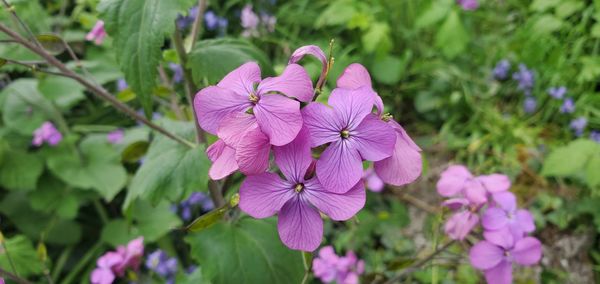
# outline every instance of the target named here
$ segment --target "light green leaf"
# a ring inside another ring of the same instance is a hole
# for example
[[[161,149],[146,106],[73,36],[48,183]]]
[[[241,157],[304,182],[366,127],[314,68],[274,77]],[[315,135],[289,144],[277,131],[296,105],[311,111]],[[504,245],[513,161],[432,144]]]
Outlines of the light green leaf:
[[[149,242],[152,242],[157,240],[172,230],[178,228],[181,224],[181,220],[171,211],[169,202],[165,201],[160,202],[157,206],[152,206],[150,202],[142,200],[138,200],[132,205],[131,212],[131,218],[134,220],[138,234],[144,236],[145,240]]]
[[[591,187],[595,187],[599,185],[600,185],[600,148],[597,153],[591,157],[586,167],[586,180],[587,184]]]
[[[441,49],[444,55],[449,58],[454,58],[465,50],[470,40],[470,36],[464,28],[456,11],[452,11],[448,16],[438,31],[436,35],[436,46]]]
[[[584,56],[579,59],[582,65],[577,80],[580,83],[592,81],[596,80],[599,75],[600,77],[600,57],[594,56],[595,57],[589,56]]]
[[[63,110],[67,110],[85,98],[84,93],[85,88],[75,81],[69,78],[54,76],[47,76],[39,81],[38,89],[45,97],[54,102],[57,106]]]
[[[325,26],[329,26],[344,25],[351,21],[354,16],[357,12],[356,8],[353,1],[349,0],[337,0],[333,2],[328,4],[326,9],[324,9],[320,16],[315,20],[315,26],[318,28]]]
[[[66,141],[57,147],[52,149],[48,149],[48,153],[47,164],[50,171],[66,183],[79,188],[95,190],[108,201],[112,200],[117,193],[124,187],[127,179],[127,174],[120,162],[120,156],[112,146],[104,139],[100,137],[84,139],[79,146],[79,155],[76,151],[74,145]]]
[[[190,234],[185,240],[191,245],[191,255],[194,260],[198,261],[206,277],[214,284],[229,283],[300,283],[304,273],[301,252],[288,249],[279,240],[275,220],[260,220],[244,217],[235,223],[219,223],[198,233]]]
[[[547,176],[567,177],[570,176],[577,175],[583,172],[585,166],[590,158],[596,153],[600,152],[600,145],[590,140],[582,139],[578,139],[565,146],[554,149],[546,158],[543,164],[542,171],[542,175]]]
[[[559,18],[564,19],[579,11],[585,7],[585,3],[583,1],[577,0],[566,0],[568,1],[564,1],[557,6],[555,10],[555,13]]]
[[[204,146],[189,148],[163,136],[158,136],[151,144],[143,164],[133,177],[124,206],[125,209],[136,197],[142,197],[150,200],[154,203],[164,199],[177,200],[193,191],[205,190],[208,182],[208,170],[210,163],[204,151]],[[185,138],[192,140],[195,136],[195,128],[192,122],[179,122],[164,120],[162,124],[168,129]]]
[[[126,220],[122,219],[115,219],[117,220],[112,220],[103,226],[101,234],[101,240],[115,247],[119,245],[123,245],[136,237],[136,232],[131,232],[135,230],[128,224]]]
[[[415,25],[416,28],[422,28],[430,26],[439,22],[447,16],[451,9],[454,2],[450,0],[442,0],[438,1],[433,1],[416,20]]]
[[[388,52],[391,48],[392,44],[390,33],[390,28],[388,24],[383,22],[378,22],[371,24],[369,28],[365,34],[364,33],[361,39],[364,48],[367,53],[377,52],[380,54],[384,54]]]
[[[263,76],[274,73],[268,59],[264,53],[250,43],[242,40],[232,39],[215,39],[213,40],[205,40],[199,41],[189,55],[189,60],[187,67],[191,69],[194,82],[199,86],[204,85],[205,81],[209,84],[215,84],[227,74],[244,63],[251,61],[257,61],[261,68]]]
[[[151,116],[152,98],[152,92],[155,86],[158,75],[157,68],[162,55],[161,48],[166,37],[174,31],[176,18],[179,13],[183,13],[187,8],[188,1],[176,0],[165,1],[161,0],[131,0],[127,1],[115,0],[104,0],[97,6],[105,23],[108,34],[114,38],[114,48],[116,49],[117,59],[128,83],[136,94],[145,110],[147,116]]]
[[[562,27],[563,23],[564,22],[560,19],[552,15],[546,14],[547,15],[543,15],[535,21],[532,28],[532,32],[538,34],[549,34],[558,30]]]
[[[43,122],[48,120],[54,115],[53,107],[50,102],[39,93],[37,89],[37,84],[36,80],[30,79],[19,79],[12,83],[0,93],[4,100],[3,111],[3,119],[6,126],[19,133],[25,135],[32,135],[35,130],[42,125]]]
[[[226,205],[220,208],[217,208],[195,219],[193,222],[186,226],[186,231],[191,232],[197,232],[205,229],[213,225],[222,219],[225,213],[229,211],[230,207]]]
[[[535,0],[530,4],[530,9],[536,11],[540,12],[556,6],[560,4],[561,0]]]
[[[41,274],[43,271],[43,264],[37,255],[37,253],[30,240],[22,235],[18,235],[5,240],[5,244],[9,254],[18,274],[22,277],[28,277],[34,275]],[[0,267],[7,271],[12,271],[12,267],[6,251],[0,247]]]
[[[592,27],[590,32],[591,36],[596,38],[600,38],[600,23],[595,23]]]
[[[42,159],[38,155],[32,154],[18,150],[9,150],[4,155],[4,160],[2,164],[0,164],[0,183],[4,188],[14,190],[31,190],[35,189],[38,180],[43,171],[44,164]]]

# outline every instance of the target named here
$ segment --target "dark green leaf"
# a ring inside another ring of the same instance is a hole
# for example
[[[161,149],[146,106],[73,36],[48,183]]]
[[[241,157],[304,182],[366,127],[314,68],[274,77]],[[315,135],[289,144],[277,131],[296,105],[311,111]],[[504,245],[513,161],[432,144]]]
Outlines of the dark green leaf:
[[[57,213],[55,214],[66,219],[72,219],[76,217],[79,209],[79,201],[78,196],[75,192],[71,192],[66,185],[55,178],[48,175],[43,177],[40,181],[38,188],[34,191],[28,193],[28,197],[30,202],[31,207],[35,210],[49,214]]]
[[[52,34],[41,34],[36,36],[37,39],[45,50],[49,53],[55,55],[57,55],[65,51],[66,47],[65,48],[65,44],[59,36]]]
[[[9,150],[4,155],[4,160],[2,164],[0,164],[0,183],[5,189],[20,190],[31,190],[35,189],[38,180],[43,170],[43,160],[37,155],[18,150]]]
[[[131,163],[139,161],[146,153],[149,147],[149,143],[146,141],[137,141],[127,146],[123,151],[121,155],[121,160],[125,162],[129,162]]]
[[[186,226],[186,231],[193,232],[197,232],[205,229],[213,225],[221,220],[226,212],[231,208],[227,205],[220,208],[215,209],[197,218],[193,222]]]
[[[134,221],[136,226],[135,227],[136,232],[143,236],[149,243],[157,240],[169,232],[175,229],[181,225],[180,219],[171,211],[169,203],[165,201],[161,202],[156,206],[152,206],[150,202],[139,200],[133,204],[131,210],[131,217]]]

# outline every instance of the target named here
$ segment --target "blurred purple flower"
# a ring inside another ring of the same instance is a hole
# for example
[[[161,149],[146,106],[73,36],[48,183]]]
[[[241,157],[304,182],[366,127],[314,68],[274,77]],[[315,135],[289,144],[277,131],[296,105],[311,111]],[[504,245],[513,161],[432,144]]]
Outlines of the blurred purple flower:
[[[204,18],[205,23],[207,31],[208,30],[213,30],[217,28],[219,24],[219,17],[211,10],[210,10],[205,13]]]
[[[522,209],[518,209],[515,195],[513,193],[506,191],[493,194],[493,199],[496,206],[494,207],[489,207],[482,216],[482,226],[487,231],[496,231],[504,229],[507,229],[515,240],[522,238],[526,233],[530,233],[535,230],[535,226],[533,217],[529,211]]]
[[[272,33],[275,30],[276,18],[275,16],[264,13],[261,16],[261,21],[264,25],[266,27],[267,31]]]
[[[177,16],[176,22],[178,29],[183,30],[187,28],[192,25],[198,14],[198,6],[195,6],[191,8],[190,9],[187,16],[181,15],[181,14]]]
[[[496,65],[493,70],[493,75],[494,79],[499,80],[504,80],[508,78],[508,73],[510,70],[511,66],[510,62],[506,59],[504,59],[499,61]]]
[[[478,8],[479,4],[477,0],[456,0],[457,4],[461,6],[463,10],[470,11],[470,10],[474,10]]]
[[[259,20],[259,19],[258,15],[254,12],[251,4],[246,4],[243,9],[240,16],[241,24],[244,29],[249,29],[253,30],[258,28]]]
[[[568,97],[563,102],[563,103],[560,108],[560,112],[563,113],[573,113],[575,109],[575,106],[572,98]]]
[[[519,70],[513,74],[512,78],[518,82],[518,86],[517,88],[522,91],[527,95],[530,95],[535,81],[535,76],[532,70],[528,69],[526,65],[522,63],[520,63],[518,68]]]
[[[124,135],[124,131],[122,129],[119,129],[112,131],[107,134],[107,138],[108,142],[112,144],[116,144],[120,143],[123,139]]]
[[[533,97],[529,96],[525,98],[523,108],[524,106],[524,111],[527,113],[532,113],[536,110],[537,104],[536,99]]]
[[[154,272],[160,276],[166,279],[168,283],[172,283],[177,272],[178,268],[177,263],[178,265],[177,259],[173,257],[171,258],[163,251],[159,249],[148,255],[147,259],[145,264],[148,269]]]
[[[63,138],[62,135],[56,128],[52,122],[46,121],[39,128],[34,131],[33,136],[32,144],[39,147],[45,142],[50,145],[53,146],[57,145]]]
[[[384,188],[385,185],[383,181],[375,172],[373,168],[374,167],[369,167],[368,169],[364,171],[363,178],[366,184],[366,188],[374,192],[381,192]]]
[[[203,212],[211,211],[210,210],[214,209],[214,205],[212,201],[209,196],[204,193],[200,192],[194,192],[187,199],[183,201],[177,206],[172,207],[172,211],[177,212],[178,208],[180,211],[180,215],[183,220],[187,221],[191,219],[193,210],[199,206]]]
[[[91,31],[87,34],[85,38],[89,41],[93,41],[97,45],[101,45],[103,42],[107,34],[104,27],[104,23],[102,20],[98,20],[95,24]]]
[[[117,88],[118,92],[122,92],[124,90],[128,88],[128,85],[125,79],[121,78],[117,80]]]
[[[587,125],[587,119],[584,117],[579,117],[571,121],[570,126],[570,127],[574,132],[577,137],[578,137],[582,136],[585,129]]]
[[[590,135],[590,139],[596,142],[600,143],[600,131],[594,130],[595,131],[591,131]]]
[[[567,92],[567,88],[563,86],[559,86],[561,87],[552,87],[547,90],[549,91],[547,91],[550,96],[556,99],[562,99]]]
[[[320,249],[318,257],[313,260],[313,272],[315,276],[325,283],[330,283],[335,282],[339,284],[359,284],[359,277],[364,271],[364,261],[358,259],[353,251],[348,251],[345,256],[341,257],[335,254],[333,247],[327,246]]]
[[[170,69],[173,73],[173,77],[172,79],[174,83],[179,83],[183,81],[183,70],[181,66],[181,65],[174,63],[169,63],[169,67]]]

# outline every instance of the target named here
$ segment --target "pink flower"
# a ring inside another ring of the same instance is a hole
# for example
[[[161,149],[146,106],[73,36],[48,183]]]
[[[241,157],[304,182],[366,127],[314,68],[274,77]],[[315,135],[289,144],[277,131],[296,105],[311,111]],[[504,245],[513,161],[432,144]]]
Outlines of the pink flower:
[[[122,129],[119,129],[112,131],[107,134],[107,138],[108,142],[112,144],[116,144],[120,143],[123,139],[124,135],[124,131]]]
[[[376,94],[374,98],[374,104],[377,110],[377,115],[386,121],[396,131],[396,141],[393,152],[391,156],[380,161],[376,161],[374,164],[375,171],[380,178],[386,183],[399,186],[411,183],[417,179],[421,174],[422,168],[422,163],[421,150],[408,135],[402,126],[388,116],[383,116],[383,100]],[[337,81],[338,88],[356,89],[367,87],[372,91],[372,85],[370,76],[366,68],[360,64],[354,63],[347,67]]]
[[[143,243],[143,237],[140,237],[129,242],[126,247],[122,246],[117,247],[117,250],[108,252],[98,259],[96,268],[91,275],[91,284],[112,284],[116,277],[124,277],[126,269],[138,270],[140,265],[144,250]]]
[[[325,283],[330,283],[336,281],[336,283],[345,284],[355,284],[359,283],[359,275],[364,272],[364,263],[362,260],[358,260],[354,252],[348,251],[345,257],[338,257],[331,246],[325,246],[319,252],[319,256],[313,260],[313,264],[312,269],[315,276]]]
[[[532,237],[526,237],[513,242],[508,242],[504,239],[487,239],[478,243],[470,249],[470,263],[476,268],[484,271],[487,283],[492,284],[508,284],[512,283],[512,263],[515,262],[518,264],[528,266],[536,264],[540,261],[542,254],[542,247],[540,241]]]
[[[4,278],[0,277],[0,284],[5,284]]]
[[[456,0],[457,4],[461,6],[463,10],[464,10],[468,11],[477,9],[479,6],[479,4],[477,0]]]
[[[86,40],[91,41],[95,41],[93,42],[97,45],[101,45],[103,42],[107,34],[104,28],[104,23],[102,20],[98,20],[92,29],[86,36]]]
[[[328,65],[327,58],[325,54],[319,46],[313,45],[306,45],[308,46],[303,46],[295,50],[290,57],[288,64],[294,64],[299,62],[303,57],[307,55],[311,55],[318,59],[322,64],[322,71],[320,76],[317,82],[322,82],[325,78],[327,74]]]
[[[510,192],[502,192],[492,195],[493,199],[497,207],[491,207],[486,210],[482,218],[482,224],[485,230],[492,231],[497,231],[506,228],[515,239],[520,239],[527,233],[533,232],[535,229],[535,225],[533,217],[529,211],[522,209],[517,209],[516,202],[516,197]]]
[[[396,142],[396,135],[392,127],[371,113],[372,108],[376,94],[368,87],[362,87],[354,90],[339,88],[334,89],[329,98],[328,104],[333,108],[315,102],[311,103],[303,109],[303,116],[304,122],[310,132],[311,138],[311,146],[315,147],[329,143],[329,145],[321,155],[316,165],[316,174],[321,184],[328,190],[338,193],[343,193],[353,188],[363,175],[362,160],[379,161],[391,156]]]
[[[336,193],[325,190],[316,177],[304,178],[312,162],[308,132],[304,127],[294,141],[284,146],[274,146],[275,162],[285,177],[284,181],[277,174],[268,172],[246,177],[240,188],[240,209],[254,218],[265,218],[278,214],[278,230],[282,242],[291,249],[309,251],[315,250],[321,242],[323,231],[323,222],[318,211],[320,211],[337,221],[347,220],[356,214],[365,204],[365,191],[362,183],[356,183],[353,188],[344,193]]]
[[[457,240],[463,240],[473,229],[479,222],[479,216],[476,214],[479,210],[480,206],[470,204],[469,200],[465,198],[452,198],[443,202],[442,205],[454,211],[453,215],[446,221],[444,228],[445,233],[452,239]]]
[[[489,194],[506,191],[509,189],[511,184],[509,179],[506,175],[494,174],[475,177],[471,174],[467,168],[461,165],[454,165],[447,168],[441,175],[440,179],[437,184],[437,190],[440,195],[447,197],[451,197],[462,194],[472,203],[483,204],[487,202]]]
[[[56,145],[63,139],[62,135],[56,128],[52,122],[46,121],[39,128],[34,131],[34,137],[31,143],[35,146],[41,146],[45,142],[52,146]]]
[[[364,171],[363,178],[364,179],[366,184],[366,188],[374,192],[380,192],[384,189],[385,185],[384,183],[374,171],[372,167],[370,167]]]
[[[213,159],[224,163],[214,164],[211,173],[220,175],[210,175],[214,179],[220,179],[232,172],[235,167],[247,174],[257,174],[265,171],[268,164],[268,156],[271,145],[281,146],[291,142],[296,136],[302,126],[302,116],[300,110],[300,103],[292,98],[305,102],[311,101],[313,94],[312,83],[304,68],[296,64],[288,65],[282,75],[261,80],[261,74],[259,66],[254,62],[249,62],[232,71],[215,86],[210,86],[203,89],[195,96],[194,105],[200,126],[206,131],[212,134],[217,134],[227,146],[233,150],[221,151],[226,148],[219,144],[213,147]],[[228,159],[218,158],[224,153]]]

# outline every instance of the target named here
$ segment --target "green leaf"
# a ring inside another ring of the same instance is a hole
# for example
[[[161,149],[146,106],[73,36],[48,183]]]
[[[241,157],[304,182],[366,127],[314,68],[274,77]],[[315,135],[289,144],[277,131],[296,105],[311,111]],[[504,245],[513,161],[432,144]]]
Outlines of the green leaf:
[[[204,151],[204,146],[189,148],[163,136],[158,136],[151,144],[143,164],[136,173],[131,182],[126,200],[123,206],[127,208],[135,198],[142,197],[150,200],[155,203],[166,198],[177,200],[193,191],[198,191],[206,188],[208,180],[208,170],[210,163]],[[179,122],[164,120],[162,124],[166,128],[183,137],[192,140],[195,136],[195,128],[193,122]]]
[[[54,102],[61,110],[67,110],[85,98],[84,93],[85,88],[75,81],[69,78],[54,76],[47,76],[39,81],[38,90],[47,98]]]
[[[356,8],[353,1],[349,0],[338,0],[328,4],[326,9],[322,12],[315,22],[315,26],[318,28],[325,26],[329,26],[344,25],[351,21],[357,12]]]
[[[186,231],[191,232],[197,232],[205,229],[213,225],[222,219],[225,213],[231,208],[227,205],[220,208],[215,209],[197,218],[193,222],[186,226]]]
[[[4,155],[4,160],[2,164],[0,164],[0,183],[4,188],[14,190],[32,190],[36,188],[37,182],[43,171],[44,165],[43,160],[38,155],[32,154],[18,150],[9,150]]]
[[[374,78],[379,82],[392,85],[398,83],[400,80],[408,62],[408,58],[412,55],[410,53],[406,53],[403,59],[396,56],[390,55],[386,56],[376,59],[373,65],[372,73]]]
[[[599,75],[600,77],[600,57],[596,56],[582,56],[580,59],[581,64],[583,65],[580,70],[581,70],[578,76],[577,80],[579,83],[588,82],[596,80]]]
[[[185,240],[191,245],[191,255],[194,260],[198,261],[204,273],[214,284],[229,283],[300,283],[304,273],[303,262],[301,252],[288,249],[280,242],[274,220],[260,220],[244,217],[235,223],[219,223],[203,231],[189,235]]]
[[[131,211],[131,217],[136,225],[135,227],[138,233],[143,236],[149,243],[157,240],[172,230],[175,229],[181,225],[180,219],[171,211],[169,202],[165,201],[161,202],[156,206],[154,206],[149,202],[141,200],[137,200],[132,206]]]
[[[189,55],[187,67],[191,69],[194,82],[200,86],[205,84],[205,79],[208,84],[215,84],[220,80],[228,73],[244,63],[251,61],[256,61],[261,67],[263,76],[274,73],[266,55],[260,50],[248,42],[243,40],[231,39],[214,39],[212,40],[205,40],[199,41]]]
[[[0,247],[0,267],[7,271],[12,271],[11,259],[19,276],[26,277],[33,275],[42,274],[44,266],[38,257],[37,252],[29,239],[22,235],[18,235],[8,239],[5,239],[7,251]],[[8,255],[10,256],[10,261],[8,256]]]
[[[590,140],[584,139],[578,139],[565,146],[554,149],[546,158],[543,164],[542,171],[542,175],[547,176],[567,177],[583,173],[584,167],[592,156],[600,151],[600,145]]]
[[[48,150],[47,164],[50,171],[66,183],[79,188],[95,190],[108,201],[112,200],[117,193],[124,187],[127,179],[127,173],[121,164],[119,155],[116,151],[106,140],[98,137],[84,139],[80,144],[78,154],[74,145],[65,141],[55,148]]]
[[[369,28],[365,34],[361,38],[364,48],[367,53],[377,52],[380,54],[385,54],[391,49],[392,45],[392,40],[390,34],[390,28],[388,24],[384,22],[377,22],[372,24],[371,24]]]
[[[436,34],[436,38],[435,42],[437,47],[441,49],[444,55],[449,58],[454,58],[465,50],[470,40],[470,37],[460,20],[458,13],[452,10]]]
[[[556,6],[560,4],[561,0],[535,0],[530,4],[530,9],[536,11],[540,12]]]
[[[555,13],[559,18],[564,19],[579,11],[585,7],[585,3],[583,1],[577,0],[566,0],[568,1],[564,1],[557,6],[555,10]]]
[[[588,185],[588,186],[593,187],[592,188],[597,186],[600,185],[600,149],[596,154],[591,157],[586,167],[586,181]]]
[[[533,33],[538,34],[549,34],[558,30],[562,27],[563,23],[564,22],[560,19],[552,15],[546,14],[537,19],[533,25],[532,30]]]
[[[79,209],[79,200],[77,194],[69,190],[66,185],[55,178],[49,176],[45,176],[41,180],[38,187],[35,191],[29,192],[28,195],[31,207],[35,210],[49,214],[56,213],[57,215],[66,219],[72,219],[76,217]]]
[[[99,3],[98,9],[101,13],[101,18],[105,21],[106,31],[115,39],[113,44],[116,51],[117,59],[128,83],[136,94],[145,110],[147,116],[151,116],[152,100],[152,92],[155,86],[158,75],[157,67],[162,56],[161,48],[166,37],[174,31],[176,18],[179,13],[183,13],[187,8],[188,1],[176,0],[165,1],[161,0],[131,0],[127,1],[115,0],[104,0]]]
[[[122,219],[115,219],[117,220],[112,220],[103,226],[101,234],[101,240],[115,247],[122,245],[126,243],[135,238],[135,234],[131,232],[133,228],[128,224],[126,220]]]
[[[446,17],[451,10],[454,1],[448,0],[441,0],[439,1],[435,1],[430,3],[430,4],[424,11],[417,19],[415,23],[415,28],[422,28],[430,26],[439,22]]]
[[[6,126],[19,133],[25,135],[31,135],[45,121],[51,118],[54,113],[52,104],[38,92],[36,80],[30,79],[20,79],[15,81],[3,90],[0,94],[4,101],[3,110],[3,119]]]
[[[125,148],[122,153],[121,156],[122,161],[131,163],[139,161],[147,152],[149,147],[149,143],[146,141],[136,141]]]
[[[64,43],[60,37],[56,35],[52,34],[39,34],[41,35],[36,35],[37,40],[38,40],[44,49],[49,53],[53,55],[57,55],[65,51],[66,48]]]

